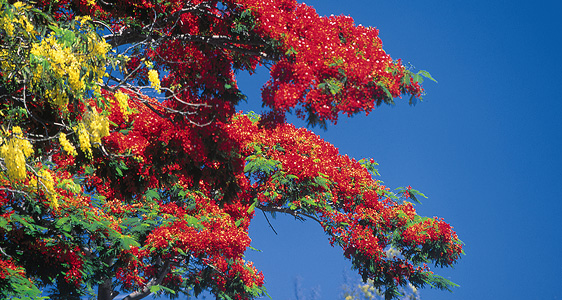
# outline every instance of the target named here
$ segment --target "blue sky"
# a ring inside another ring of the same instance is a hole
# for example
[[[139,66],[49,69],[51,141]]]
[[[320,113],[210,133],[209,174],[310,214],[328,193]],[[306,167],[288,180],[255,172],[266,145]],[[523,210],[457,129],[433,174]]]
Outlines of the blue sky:
[[[308,0],[320,15],[341,14],[353,16],[357,24],[378,27],[384,48],[394,59],[399,58],[431,73],[439,82],[426,81],[424,101],[413,107],[407,105],[407,98],[393,107],[381,107],[368,117],[342,118],[339,124],[325,130],[314,128],[315,132],[339,148],[340,152],[357,158],[372,157],[380,164],[381,179],[391,188],[410,185],[429,196],[417,209],[420,215],[442,217],[453,225],[465,244],[466,254],[454,268],[437,271],[460,285],[453,293],[427,289],[421,292],[422,299],[562,299],[562,232],[560,228],[562,179],[562,137],[561,54],[562,4],[557,1],[426,1],[368,0],[332,1]],[[258,213],[251,227],[253,246],[263,252],[249,252],[247,256],[265,275],[270,296],[276,300],[296,300],[294,285],[298,281],[305,296],[315,292],[323,299],[338,299],[345,274],[354,275],[339,248],[332,248],[320,227],[311,221],[303,223],[285,217],[269,218],[279,235],[272,231],[262,215]],[[239,108],[260,110],[259,87],[268,78],[264,71],[250,77],[240,73],[241,87],[250,100]]]

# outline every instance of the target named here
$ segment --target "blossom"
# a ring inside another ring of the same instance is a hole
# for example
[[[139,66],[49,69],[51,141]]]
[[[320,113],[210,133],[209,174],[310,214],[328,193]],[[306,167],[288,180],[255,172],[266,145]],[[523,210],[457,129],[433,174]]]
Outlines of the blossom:
[[[116,99],[120,109],[121,113],[122,113],[125,120],[128,120],[128,118],[131,113],[129,109],[129,103],[128,105],[129,96],[120,91],[119,91],[114,94],[115,99]]]
[[[24,138],[21,128],[17,126],[12,128],[12,137],[8,139],[6,143],[0,147],[0,157],[4,159],[6,166],[8,175],[11,180],[22,180],[26,178],[26,158],[30,156],[34,151],[30,142]]]
[[[80,147],[82,151],[86,156],[87,157],[91,157],[92,155],[91,145],[90,138],[89,134],[84,124],[85,123],[79,123],[77,127],[75,127],[75,131],[78,136]]]
[[[159,94],[160,92],[160,87],[161,89],[159,75],[157,71],[153,69],[148,71],[148,77],[151,85]]]
[[[59,142],[64,150],[64,151],[73,156],[76,156],[77,154],[75,147],[70,143],[66,137],[66,134],[61,132],[59,136]]]
[[[41,169],[38,173],[40,180],[45,189],[47,198],[50,202],[52,207],[55,209],[57,209],[59,205],[58,202],[58,196],[55,190],[55,187],[54,180],[50,172],[46,169]]]

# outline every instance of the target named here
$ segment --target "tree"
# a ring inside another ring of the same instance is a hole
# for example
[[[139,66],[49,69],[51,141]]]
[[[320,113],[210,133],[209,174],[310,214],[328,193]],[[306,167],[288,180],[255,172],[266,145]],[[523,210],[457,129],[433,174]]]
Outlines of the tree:
[[[3,297],[41,298],[43,291],[53,299],[77,299],[88,294],[106,300],[125,292],[125,299],[141,299],[154,292],[174,297],[182,293],[197,294],[206,289],[221,299],[252,299],[265,293],[263,275],[242,257],[250,242],[248,227],[256,209],[317,221],[327,234],[332,245],[340,247],[364,280],[371,279],[375,288],[384,288],[386,300],[395,297],[400,286],[449,288],[454,284],[432,273],[427,265],[450,266],[462,255],[462,244],[449,224],[440,219],[420,217],[407,199],[416,200],[422,194],[408,187],[393,193],[375,178],[375,161],[351,159],[310,131],[286,123],[285,114],[292,112],[317,127],[336,122],[341,115],[367,114],[383,103],[389,104],[402,95],[410,96],[410,104],[422,95],[422,75],[431,78],[425,71],[414,73],[384,52],[376,29],[354,25],[352,18],[343,16],[319,17],[312,7],[289,0],[126,0],[71,0],[15,2],[0,0],[0,115],[0,292]],[[262,89],[263,105],[269,110],[262,115],[235,113],[235,105],[245,97],[237,87],[235,71],[254,72],[259,64],[270,68],[271,78]],[[385,251],[392,245],[401,255],[389,256]]]

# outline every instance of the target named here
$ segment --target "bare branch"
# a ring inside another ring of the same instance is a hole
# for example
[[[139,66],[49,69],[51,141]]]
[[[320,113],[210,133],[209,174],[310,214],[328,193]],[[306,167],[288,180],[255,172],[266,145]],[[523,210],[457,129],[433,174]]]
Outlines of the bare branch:
[[[317,222],[321,225],[322,225],[322,223],[317,217],[301,212],[294,210],[292,210],[288,208],[276,206],[265,206],[257,203],[256,208],[257,208],[263,211],[272,212],[278,212],[288,214],[293,216],[298,219],[302,221],[306,219],[304,217],[311,219]]]

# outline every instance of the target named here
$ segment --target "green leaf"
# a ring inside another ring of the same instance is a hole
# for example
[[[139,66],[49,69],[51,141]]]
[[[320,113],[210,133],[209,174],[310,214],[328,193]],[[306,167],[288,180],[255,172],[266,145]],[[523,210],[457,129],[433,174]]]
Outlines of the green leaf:
[[[327,179],[321,176],[314,178],[314,182],[322,187],[326,190],[330,189],[329,188],[328,184],[331,182]]]
[[[438,83],[438,81],[434,79],[428,71],[424,70],[421,70],[416,73],[427,78],[437,83]]]
[[[423,83],[423,81],[424,81],[422,76],[418,74],[412,74],[413,81],[416,82]]]
[[[247,211],[248,214],[252,213],[255,209],[256,203],[255,201],[249,208]]]
[[[185,218],[188,224],[188,226],[193,227],[199,229],[203,229],[204,226],[201,224],[200,220],[193,216],[187,215]]]
[[[275,160],[268,159],[260,156],[254,155],[250,155],[246,160],[247,162],[244,168],[244,173],[256,173],[261,172],[265,173],[269,175],[271,172],[276,170],[280,164],[280,162]]]
[[[427,198],[425,199],[429,198],[424,194],[419,191],[412,188],[408,188],[400,187],[396,189],[396,194],[402,194],[406,193],[410,199],[419,204],[421,204],[421,202],[418,198],[418,197]]]
[[[332,95],[336,95],[338,93],[342,90],[343,84],[339,81],[333,78],[329,78],[331,79],[325,80],[325,82],[329,91]]]
[[[250,111],[245,115],[253,122],[251,123],[255,123],[257,122],[261,119],[261,115],[254,112],[255,111]]]
[[[95,172],[94,171],[93,167],[92,167],[88,165],[87,164],[84,168],[84,174],[87,175],[91,175]]]
[[[372,161],[371,163],[371,159],[364,158],[358,161],[358,162],[364,167],[372,174],[376,176],[380,176],[379,170],[374,167],[380,164],[376,163],[378,162]]]
[[[385,93],[386,99],[384,99],[385,101],[385,103],[392,104],[394,104],[393,97],[389,90],[388,89],[383,83],[379,82],[377,82],[376,85]]]
[[[123,235],[120,241],[120,243],[122,248],[126,250],[129,250],[131,246],[139,247],[141,245],[132,237],[127,235]]]
[[[161,286],[159,285],[153,285],[155,286],[150,286],[149,290],[150,290],[151,293],[156,293],[154,294],[158,293],[161,289]]]
[[[72,229],[72,225],[70,224],[66,224],[61,227],[63,228],[61,228],[63,232],[69,233]]]
[[[175,294],[177,293],[173,290],[164,286],[160,286],[161,288],[162,289],[167,292],[171,294]]]
[[[289,56],[297,53],[297,51],[292,47],[286,51],[285,54],[285,55]]]
[[[250,249],[254,251],[261,252],[263,251],[258,249],[257,249],[251,246],[249,246]]]
[[[8,225],[8,221],[4,218],[0,218],[0,228],[4,229],[8,229],[9,230],[11,226]]]
[[[160,199],[160,195],[156,189],[150,189],[145,192],[145,196],[147,200]]]
[[[411,72],[409,71],[405,71],[404,76],[403,75],[401,82],[402,80],[402,84],[406,85],[410,83],[411,76]]]
[[[453,292],[451,288],[454,287],[459,287],[459,285],[441,276],[435,274],[431,274],[432,273],[426,273],[427,277],[428,278],[424,281],[432,287],[437,289],[446,290],[450,292]]]
[[[409,105],[414,105],[414,107],[417,101],[417,98],[413,95],[412,94],[409,100]]]

